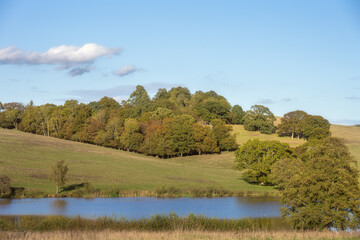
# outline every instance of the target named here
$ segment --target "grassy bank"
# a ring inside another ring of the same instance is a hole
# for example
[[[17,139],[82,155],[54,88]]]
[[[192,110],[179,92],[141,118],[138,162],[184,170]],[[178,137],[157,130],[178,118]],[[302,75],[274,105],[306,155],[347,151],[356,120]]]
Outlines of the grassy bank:
[[[4,240],[15,240],[19,239],[24,240],[46,240],[50,239],[55,240],[71,239],[82,240],[103,240],[108,239],[131,240],[156,240],[160,239],[175,240],[195,240],[199,239],[214,240],[237,240],[241,239],[246,240],[273,240],[278,239],[287,240],[291,240],[295,239],[300,240],[308,240],[317,239],[315,240],[336,239],[341,240],[360,239],[360,233],[348,233],[344,232],[340,233],[332,232],[321,232],[315,231],[305,232],[283,231],[255,231],[233,232],[214,232],[192,231],[153,232],[141,231],[116,231],[106,230],[104,231],[65,231],[43,232],[29,231],[31,232],[18,232],[6,231],[0,232],[0,238]]]
[[[201,216],[190,215],[186,217],[179,217],[173,214],[168,215],[157,215],[150,218],[135,220],[119,219],[104,217],[91,220],[78,217],[74,218],[67,218],[60,216],[49,216],[45,217],[29,216],[14,217],[10,216],[6,216],[0,217],[0,239],[231,239],[341,239],[359,239],[360,233],[320,231],[298,231],[290,230],[288,223],[283,221],[279,218],[245,219],[220,219],[208,218]]]

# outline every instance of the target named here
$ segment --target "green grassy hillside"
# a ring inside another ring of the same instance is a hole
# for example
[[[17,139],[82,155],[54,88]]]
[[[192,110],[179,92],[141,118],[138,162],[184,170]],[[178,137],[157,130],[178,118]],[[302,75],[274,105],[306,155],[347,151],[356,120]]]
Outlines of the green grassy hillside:
[[[234,192],[239,191],[243,192],[254,191],[261,193],[274,193],[273,188],[253,185],[248,184],[242,180],[239,172],[231,170],[233,164],[234,156],[232,152],[227,152],[220,154],[193,156],[178,158],[163,159],[91,145],[36,135],[13,130],[0,129],[0,174],[6,174],[11,178],[13,186],[42,191],[46,193],[54,193],[56,187],[48,178],[50,167],[55,161],[63,159],[68,163],[69,168],[67,185],[89,182],[95,187],[103,190],[110,189],[119,189],[125,191],[133,190],[154,192],[158,188],[163,186],[179,188],[183,190],[194,189],[205,189],[211,187],[227,189]],[[332,125],[331,129],[333,136],[343,138],[354,156],[360,161],[360,127]],[[303,140],[279,137],[275,135],[264,135],[257,132],[249,132],[244,130],[242,126],[233,126],[233,133],[237,135],[238,144],[244,144],[247,140],[258,138],[262,140],[277,140],[288,143],[292,147],[304,144]]]
[[[95,188],[106,189],[117,188],[121,190],[153,191],[162,186],[173,186],[184,190],[213,187],[234,191],[256,191],[260,193],[273,192],[273,188],[250,185],[240,179],[240,173],[231,169],[233,162],[233,153],[228,153],[167,159],[161,159],[97,146],[58,139],[11,130],[0,129],[0,174],[6,174],[11,178],[13,186],[39,190],[48,193],[54,193],[56,186],[47,178],[51,165],[58,160],[64,159],[69,166],[68,179],[68,184],[78,184],[89,181]]]

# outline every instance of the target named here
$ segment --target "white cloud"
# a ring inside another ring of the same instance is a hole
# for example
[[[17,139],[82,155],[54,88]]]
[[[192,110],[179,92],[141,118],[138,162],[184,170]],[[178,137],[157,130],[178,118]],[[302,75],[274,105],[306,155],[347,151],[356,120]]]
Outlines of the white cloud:
[[[105,56],[109,56],[119,54],[121,50],[120,48],[109,48],[93,43],[89,43],[82,46],[69,46],[65,45],[53,47],[47,51],[42,53],[38,52],[25,52],[21,50],[14,47],[7,47],[0,50],[0,64],[12,64],[16,65],[23,64],[37,65],[42,64],[57,65],[59,70],[66,69],[70,69],[70,75],[74,76],[82,74],[91,70],[89,66],[91,64],[98,58]]]
[[[128,75],[141,70],[141,69],[136,68],[134,65],[128,65],[121,67],[117,72],[116,70],[115,74],[121,77]]]
[[[261,100],[257,101],[258,104],[262,104],[267,105],[276,103],[273,101],[275,100],[269,99],[259,99]]]

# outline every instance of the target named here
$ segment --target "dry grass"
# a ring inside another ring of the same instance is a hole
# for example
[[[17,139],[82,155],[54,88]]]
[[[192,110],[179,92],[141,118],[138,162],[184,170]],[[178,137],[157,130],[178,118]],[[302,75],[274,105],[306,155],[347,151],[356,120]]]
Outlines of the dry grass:
[[[306,142],[302,139],[298,139],[296,138],[292,139],[289,137],[280,137],[276,134],[267,135],[265,134],[261,134],[260,132],[252,131],[247,131],[245,130],[243,125],[232,125],[233,129],[233,133],[236,134],[236,139],[237,143],[241,145],[252,139],[259,139],[265,141],[263,140],[274,141],[272,140],[278,141],[289,144],[291,147],[295,147],[301,145]]]
[[[337,137],[344,139],[345,144],[347,145],[352,155],[357,159],[359,167],[360,167],[360,127],[354,126],[333,125],[331,125],[331,128],[332,136]]]
[[[5,231],[0,233],[0,239],[5,240],[11,239],[34,240],[45,240],[53,239],[51,240],[73,239],[82,240],[109,239],[144,240],[146,239],[151,240],[156,239],[179,240],[201,239],[212,240],[225,240],[246,239],[250,240],[261,239],[282,239],[286,240],[291,239],[360,239],[360,233],[354,233],[342,232],[340,233],[327,231],[323,232],[313,231],[305,232],[283,231],[266,232],[262,231],[242,232],[213,232],[191,231],[158,232],[120,231],[122,232],[114,231],[76,231],[36,232],[13,232]]]

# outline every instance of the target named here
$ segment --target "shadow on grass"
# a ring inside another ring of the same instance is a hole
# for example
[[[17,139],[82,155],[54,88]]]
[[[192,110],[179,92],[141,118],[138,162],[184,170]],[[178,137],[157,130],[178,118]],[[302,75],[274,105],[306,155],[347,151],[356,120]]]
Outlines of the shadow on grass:
[[[86,182],[84,183],[77,184],[73,184],[66,186],[62,187],[61,191],[59,192],[63,192],[70,191],[82,188],[86,186],[87,185],[89,184]]]

